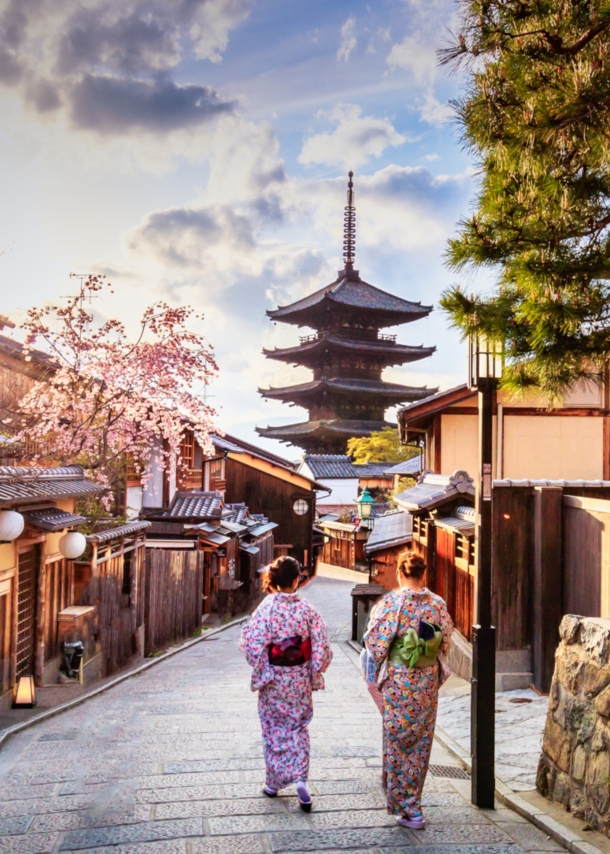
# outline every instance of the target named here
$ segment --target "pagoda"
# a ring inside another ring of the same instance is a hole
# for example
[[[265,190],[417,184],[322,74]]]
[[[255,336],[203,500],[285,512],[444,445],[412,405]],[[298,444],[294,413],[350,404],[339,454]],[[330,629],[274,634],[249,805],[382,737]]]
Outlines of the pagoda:
[[[343,257],[345,266],[335,281],[297,302],[266,312],[272,320],[315,329],[314,334],[301,337],[299,345],[262,351],[269,358],[304,366],[312,370],[313,378],[307,382],[281,388],[258,389],[263,396],[301,406],[308,410],[309,419],[303,422],[277,427],[256,428],[259,435],[302,447],[308,453],[345,454],[347,440],[352,437],[361,437],[393,425],[385,421],[384,411],[392,406],[425,398],[437,390],[424,387],[411,387],[383,381],[380,376],[385,367],[417,361],[430,356],[437,348],[399,344],[396,335],[381,334],[380,330],[426,317],[433,308],[394,296],[365,282],[354,268],[355,252],[355,216],[353,175],[350,171],[344,219]]]

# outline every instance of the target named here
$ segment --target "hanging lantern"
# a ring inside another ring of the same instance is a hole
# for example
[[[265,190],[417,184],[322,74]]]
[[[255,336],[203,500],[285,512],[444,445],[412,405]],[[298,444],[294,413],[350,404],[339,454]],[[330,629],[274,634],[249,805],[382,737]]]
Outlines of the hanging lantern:
[[[77,559],[84,553],[87,544],[86,537],[81,533],[72,531],[62,536],[59,542],[59,548],[62,555],[67,558],[73,560]]]
[[[22,514],[12,510],[0,510],[0,541],[9,542],[18,538],[24,529],[25,521]]]

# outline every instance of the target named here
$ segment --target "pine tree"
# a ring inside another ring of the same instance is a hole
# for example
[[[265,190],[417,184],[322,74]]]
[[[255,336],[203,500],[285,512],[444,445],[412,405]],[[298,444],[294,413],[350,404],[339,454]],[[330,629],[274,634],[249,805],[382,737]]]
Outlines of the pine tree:
[[[494,293],[469,297],[459,285],[444,293],[441,303],[464,334],[477,331],[504,344],[508,363],[502,386],[514,392],[533,386],[555,398],[578,378],[596,376],[610,351],[610,3],[601,0],[461,0],[461,29],[441,56],[441,63],[467,71],[467,90],[454,105],[464,141],[480,168],[481,183],[474,215],[460,222],[458,236],[448,244],[448,265],[456,271],[488,266],[498,272]]]

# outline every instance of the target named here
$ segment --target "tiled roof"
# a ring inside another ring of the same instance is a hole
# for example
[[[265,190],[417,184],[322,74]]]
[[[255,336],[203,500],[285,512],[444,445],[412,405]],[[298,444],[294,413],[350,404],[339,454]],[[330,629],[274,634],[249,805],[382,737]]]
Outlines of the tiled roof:
[[[245,524],[248,517],[248,509],[245,503],[239,504],[231,504],[225,505],[225,510],[231,510],[230,514],[225,517],[225,519],[238,524]]]
[[[365,553],[369,553],[408,542],[412,537],[412,514],[399,510],[392,510],[377,518],[373,529],[365,546]]]
[[[434,523],[436,527],[460,533],[465,536],[469,536],[474,534],[476,516],[474,507],[465,507],[457,507],[452,516],[434,519]]]
[[[381,477],[385,475],[387,468],[389,462],[370,462],[359,464],[353,463],[353,469],[355,473],[359,478],[376,477]]]
[[[284,441],[290,441],[293,437],[322,435],[326,433],[342,435],[347,438],[355,436],[365,436],[375,431],[380,431],[387,427],[396,427],[394,425],[384,421],[373,421],[337,419],[309,421],[274,427],[256,427],[258,434],[267,438],[274,438]]]
[[[221,492],[185,491],[177,491],[165,516],[173,518],[183,519],[196,518],[222,518],[223,501]]]
[[[303,459],[312,473],[315,479],[322,478],[328,479],[339,478],[354,478],[356,477],[350,457],[346,455],[322,455],[306,454]]]
[[[289,322],[297,322],[297,315],[305,313],[325,304],[334,304],[338,307],[355,307],[383,313],[404,316],[414,319],[427,316],[432,311],[432,306],[423,306],[419,303],[408,301],[381,290],[361,280],[357,271],[342,271],[334,282],[290,305],[267,311],[268,316],[277,320],[285,320]]]
[[[24,347],[22,343],[15,340],[4,335],[0,335],[0,351],[14,358],[21,360],[25,360]],[[51,356],[43,351],[29,348],[27,355],[31,358],[31,362],[43,364],[51,368],[57,368],[59,363]]]
[[[386,474],[396,475],[397,474],[403,474],[418,475],[421,471],[421,458],[419,454],[411,459],[392,465],[386,469]]]
[[[436,347],[415,346],[400,344],[386,340],[372,340],[350,339],[328,332],[321,332],[317,338],[294,346],[285,348],[263,349],[263,354],[270,358],[300,363],[303,358],[309,363],[311,357],[317,358],[318,353],[322,353],[331,350],[343,352],[348,351],[356,351],[360,354],[364,354],[382,357],[382,361],[389,365],[417,361],[435,353]]]
[[[428,396],[433,391],[424,387],[410,387],[395,383],[389,383],[381,380],[341,377],[323,378],[296,385],[279,388],[258,389],[259,393],[268,398],[290,398],[305,395],[315,394],[322,390],[347,394],[375,395],[399,400],[422,399]]]
[[[76,498],[102,494],[107,491],[105,487],[85,479],[82,467],[78,466],[43,468],[36,468],[1,466],[0,471],[0,505],[30,503],[68,497]]]
[[[60,531],[70,527],[74,527],[87,521],[85,517],[67,512],[56,507],[47,507],[33,509],[24,512],[23,515],[26,521],[30,526],[51,532]]]
[[[126,536],[130,536],[151,527],[151,523],[147,521],[135,521],[127,524],[93,533],[87,536],[87,541],[98,544],[108,542],[119,539]]]
[[[221,437],[214,434],[210,438],[217,449],[233,453],[248,454],[284,467],[288,469],[294,470],[296,464],[278,455],[258,447],[236,437],[225,434]]]
[[[395,501],[401,508],[414,511],[433,508],[458,495],[475,495],[475,490],[472,479],[464,470],[458,470],[449,476],[434,474],[428,471],[419,476],[418,482],[415,486],[395,496]]]

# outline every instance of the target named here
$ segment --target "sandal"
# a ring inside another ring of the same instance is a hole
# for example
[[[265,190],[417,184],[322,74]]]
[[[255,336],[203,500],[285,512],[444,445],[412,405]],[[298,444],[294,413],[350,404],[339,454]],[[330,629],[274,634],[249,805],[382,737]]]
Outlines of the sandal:
[[[265,784],[262,788],[262,793],[266,795],[268,797],[273,798],[277,797],[277,791],[273,789]]]
[[[420,813],[410,816],[401,816],[396,818],[397,823],[402,826],[412,829],[417,829],[421,830],[425,829],[425,821],[424,816]]]
[[[312,801],[311,796],[304,782],[298,782],[296,785],[297,794],[300,807],[303,811],[308,813],[311,812],[312,806]]]

